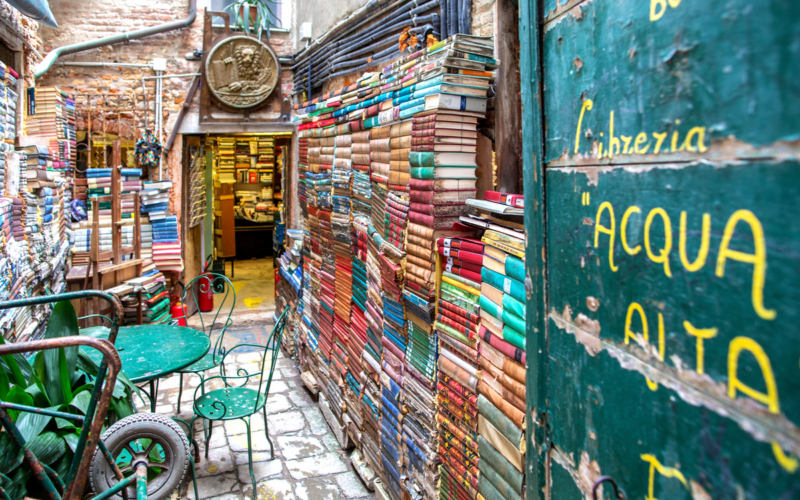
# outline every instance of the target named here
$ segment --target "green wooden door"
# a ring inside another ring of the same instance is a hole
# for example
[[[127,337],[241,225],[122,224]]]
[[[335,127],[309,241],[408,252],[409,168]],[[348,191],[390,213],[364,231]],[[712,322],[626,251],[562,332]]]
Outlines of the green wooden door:
[[[528,498],[590,499],[592,484],[602,475],[612,476],[631,499],[800,499],[800,220],[800,21],[800,2],[789,0],[585,0],[520,0],[520,25],[523,104],[528,282],[528,414]]]

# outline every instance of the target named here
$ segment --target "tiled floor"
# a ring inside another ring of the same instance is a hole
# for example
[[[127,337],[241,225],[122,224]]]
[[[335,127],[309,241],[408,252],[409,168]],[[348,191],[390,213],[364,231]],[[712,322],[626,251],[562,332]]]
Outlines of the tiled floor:
[[[257,483],[257,496],[259,500],[307,500],[370,499],[375,497],[364,486],[350,464],[346,453],[342,452],[316,403],[303,385],[295,361],[283,358],[281,354],[277,363],[267,404],[268,424],[275,451],[275,460],[270,460],[269,445],[265,437],[263,416],[259,414],[252,417],[251,428],[254,467]],[[237,421],[216,422],[209,444],[209,458],[205,459],[206,444],[202,436],[201,423],[195,422],[195,438],[199,444],[202,460],[196,465],[199,500],[247,500],[252,498],[252,487],[247,465],[247,437],[244,422]],[[179,377],[175,375],[160,381],[156,412],[172,417],[177,416],[189,421],[192,415],[192,400],[199,381],[197,376],[184,376],[184,388],[181,400],[181,412],[177,412]],[[242,342],[263,344],[272,326],[250,328],[230,330],[226,333],[225,344],[229,347]],[[252,369],[257,368],[261,352],[249,352],[245,349],[235,351],[234,366]],[[149,411],[149,403],[141,402],[140,411]],[[188,499],[195,499],[194,492],[190,485]],[[228,374],[236,370],[233,365],[227,364]]]

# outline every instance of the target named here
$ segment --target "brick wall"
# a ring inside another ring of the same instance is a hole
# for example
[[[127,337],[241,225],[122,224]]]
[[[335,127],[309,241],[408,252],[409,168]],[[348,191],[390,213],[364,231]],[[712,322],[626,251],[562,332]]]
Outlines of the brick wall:
[[[472,34],[480,36],[489,36],[493,34],[494,28],[494,12],[495,0],[473,0],[472,9]]]

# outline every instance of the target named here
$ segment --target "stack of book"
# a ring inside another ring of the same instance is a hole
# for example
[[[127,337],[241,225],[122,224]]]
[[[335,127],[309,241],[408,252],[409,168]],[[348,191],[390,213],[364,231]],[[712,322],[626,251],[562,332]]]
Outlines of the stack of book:
[[[49,86],[47,87],[35,87],[35,107],[28,111],[25,121],[25,135],[31,137],[46,137],[67,140],[66,132],[67,126],[65,118],[67,114],[64,109],[65,103],[65,95],[56,87]]]
[[[483,230],[482,242],[484,242],[481,275],[479,360],[482,376],[477,386],[479,397],[477,402],[479,435],[480,471],[479,492],[487,497],[498,490],[521,498],[523,485],[523,471],[525,448],[525,300],[524,229],[521,223],[502,221],[490,215],[461,217],[464,224]],[[514,195],[502,195],[503,203],[522,204],[521,197]],[[482,207],[493,202],[475,201]],[[494,193],[487,192],[487,198],[495,198]]]
[[[439,349],[437,389],[438,393],[438,419],[440,426],[439,449],[443,465],[441,475],[443,490],[450,494],[457,491],[471,498],[477,498],[479,457],[477,443],[477,383],[480,376],[477,343],[480,325],[479,306],[483,243],[469,238],[442,237],[437,240],[437,252],[440,257],[442,275],[440,279],[435,327],[438,334]]]
[[[169,202],[169,191],[172,187],[172,181],[157,181],[155,182],[144,182],[140,193],[141,213],[147,215],[152,222],[164,219],[167,214]]]
[[[18,74],[11,68],[0,62],[0,114],[5,118],[2,122],[2,142],[9,144],[13,144],[17,133],[17,128],[16,111],[19,99],[18,92]]]
[[[231,137],[220,137],[217,141],[218,146],[217,153],[217,160],[216,171],[218,179],[220,183],[236,183],[236,177],[235,170],[236,162],[236,140]]]

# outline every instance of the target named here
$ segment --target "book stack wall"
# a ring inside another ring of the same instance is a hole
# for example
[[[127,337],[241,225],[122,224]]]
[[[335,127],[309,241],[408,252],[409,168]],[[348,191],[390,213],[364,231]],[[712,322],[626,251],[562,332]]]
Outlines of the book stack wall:
[[[484,245],[478,240],[456,237],[444,237],[437,240],[437,251],[440,256],[442,273],[438,294],[437,310],[435,327],[437,331],[439,349],[437,386],[439,409],[437,420],[440,426],[439,448],[443,466],[440,476],[440,492],[450,495],[456,491],[476,499],[478,488],[478,466],[477,387],[479,372],[477,341],[480,326],[480,273]]]
[[[521,224],[496,220],[492,217],[465,216],[461,218],[465,224],[484,230],[481,240],[483,247],[480,277],[480,328],[478,337],[479,364],[482,374],[477,383],[478,437],[480,477],[477,490],[486,498],[500,493],[506,498],[522,498],[524,456],[525,452],[525,341],[524,234]],[[451,279],[465,281],[466,277],[462,274]]]
[[[346,356],[336,360],[353,375],[358,366],[350,358],[360,355],[360,387],[362,396],[361,447],[365,460],[383,480],[390,498],[476,498],[478,489],[478,394],[476,382],[479,370],[477,321],[469,323],[463,316],[436,314],[436,240],[440,238],[469,238],[475,229],[458,224],[459,218],[472,212],[465,202],[476,195],[477,122],[485,116],[487,91],[494,66],[493,39],[458,35],[426,49],[406,56],[376,73],[368,74],[352,85],[298,106],[299,135],[307,148],[306,197],[309,207],[320,203],[321,167],[334,161],[333,213],[345,202],[337,199],[336,184],[345,178],[337,171],[338,149],[350,134],[352,240],[352,277],[366,276],[366,300],[362,311],[359,279],[343,282],[353,297],[349,336],[342,351]],[[439,468],[440,454],[469,437],[474,445]],[[444,367],[459,367],[463,385],[438,369],[446,349]],[[471,289],[471,300],[479,303],[480,282],[472,280],[470,285],[448,278]],[[463,410],[455,404],[458,393],[468,402]],[[460,278],[461,261],[447,272]],[[324,306],[324,256],[320,302]],[[334,297],[340,287],[337,275],[333,285]],[[477,309],[468,317],[477,320]],[[465,370],[474,380],[462,377]]]
[[[0,270],[3,270],[3,285],[0,296],[3,300],[11,300],[23,297],[27,294],[30,278],[33,274],[31,266],[30,248],[25,236],[25,228],[24,223],[26,207],[23,193],[27,182],[26,157],[24,151],[16,152],[7,143],[0,143],[6,151],[3,155],[5,161],[4,194],[7,198],[0,199],[3,215],[3,223],[2,254],[0,254]],[[0,331],[7,341],[23,341],[28,339],[26,328],[31,316],[30,308],[19,308],[0,312]]]
[[[343,411],[344,405],[336,403],[347,399],[346,379],[348,372],[348,357],[353,280],[352,271],[352,259],[351,192],[352,173],[351,154],[352,136],[347,134],[333,136],[332,159],[332,192],[331,201],[333,209],[331,220],[334,238],[335,274],[334,342],[331,359],[331,369],[332,381],[330,394],[331,410],[338,419],[340,428],[344,424]]]
[[[2,142],[13,144],[17,133],[17,129],[16,111],[19,98],[18,93],[18,74],[11,68],[0,62],[0,112],[5,118],[2,123]]]

